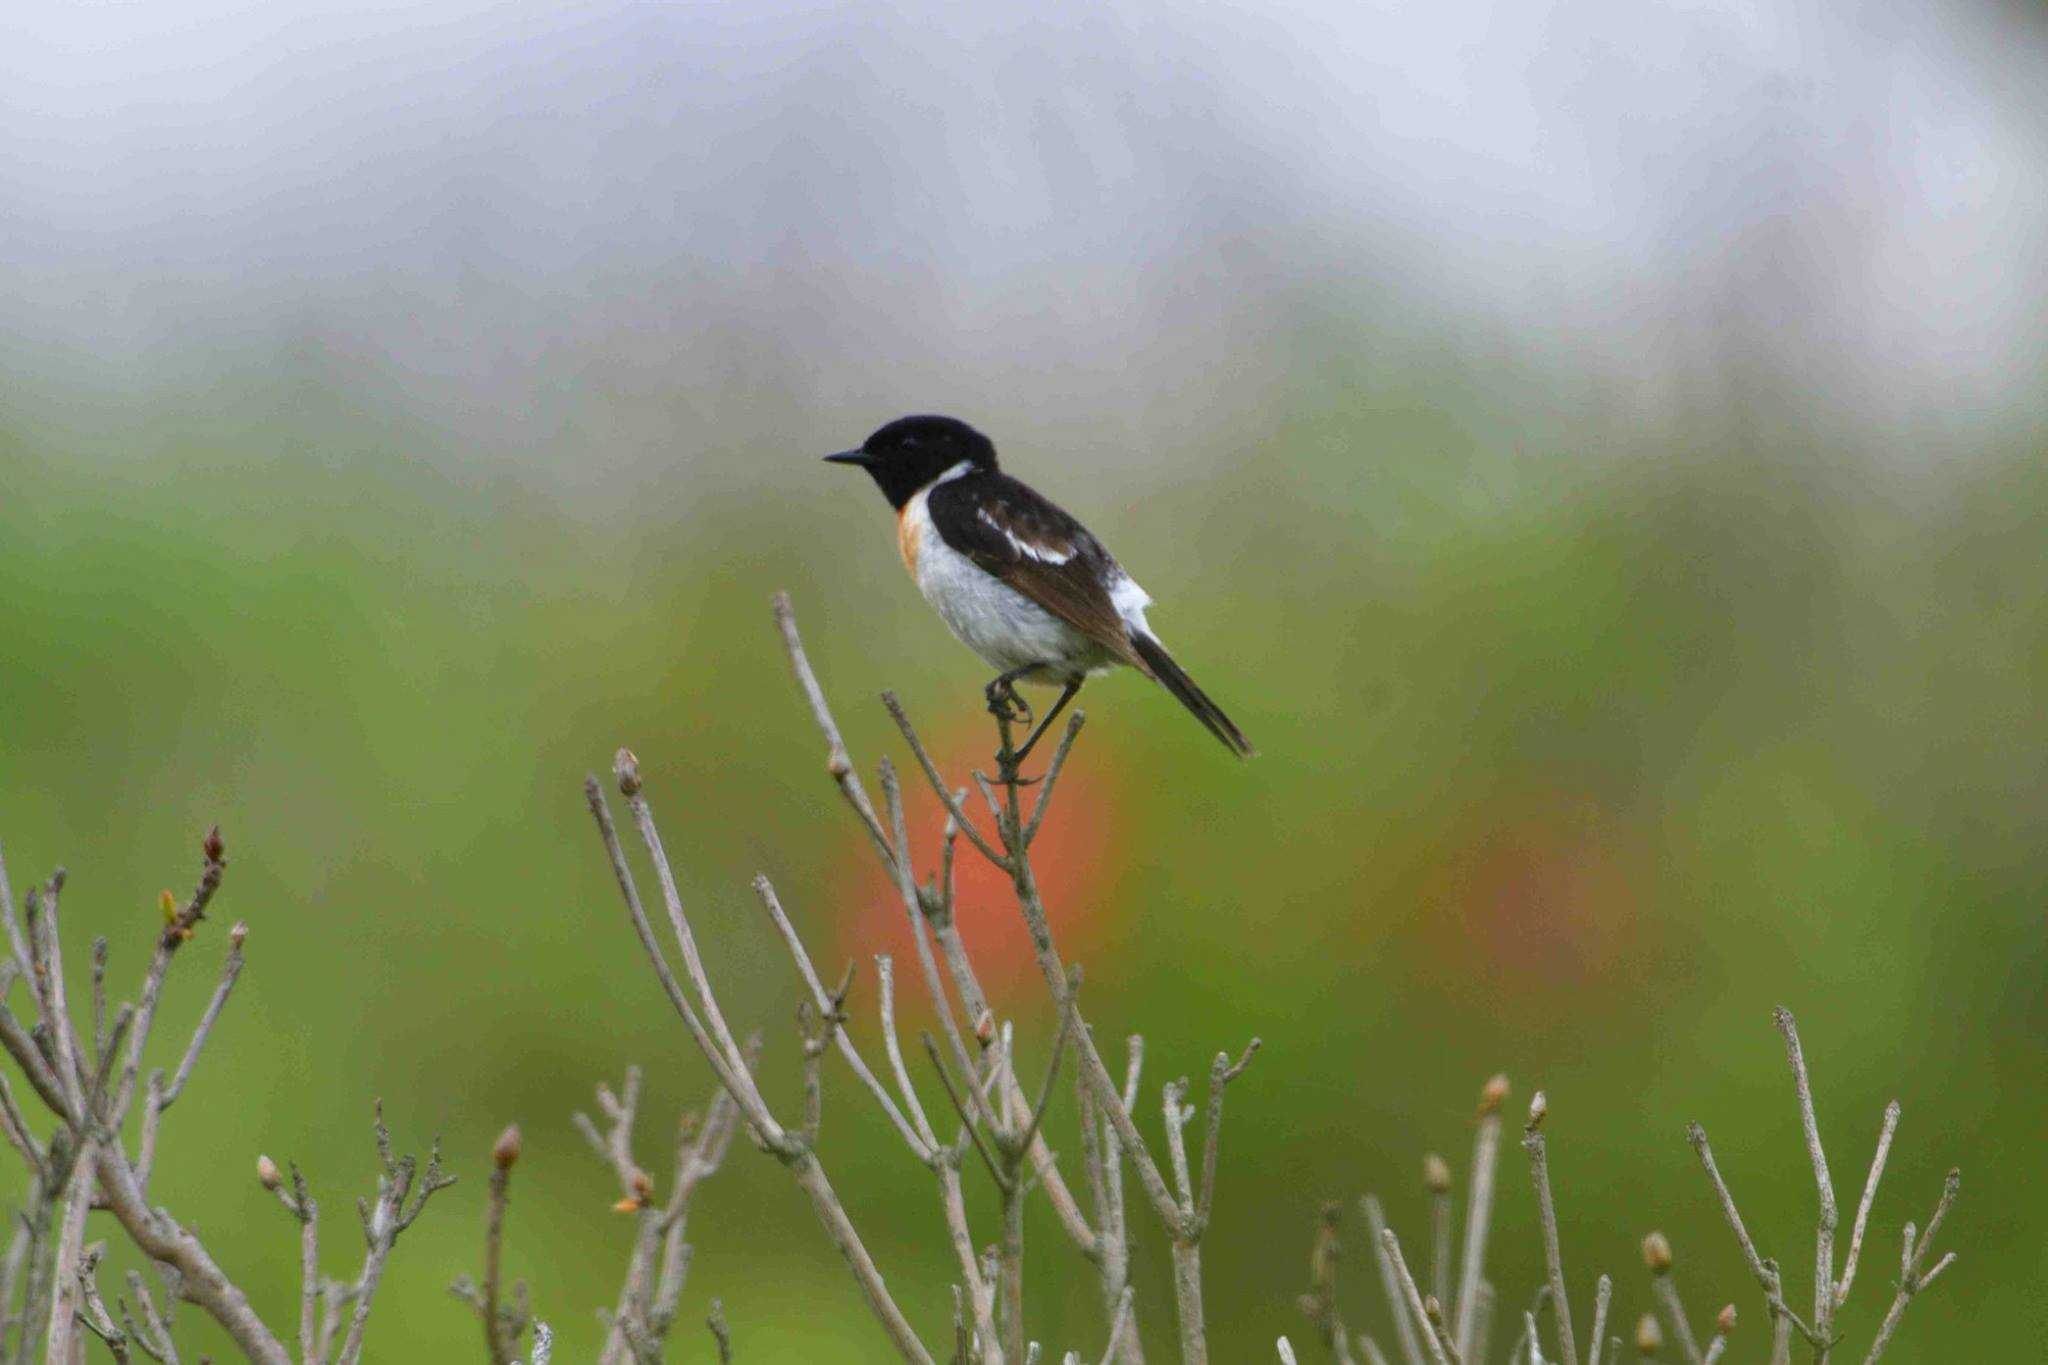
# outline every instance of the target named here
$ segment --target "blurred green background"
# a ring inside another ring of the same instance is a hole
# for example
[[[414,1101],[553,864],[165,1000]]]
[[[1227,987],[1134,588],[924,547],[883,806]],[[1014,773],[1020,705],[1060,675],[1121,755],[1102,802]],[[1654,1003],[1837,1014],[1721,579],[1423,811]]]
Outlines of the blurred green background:
[[[770,592],[787,587],[858,761],[904,757],[873,695],[898,689],[957,774],[984,755],[979,669],[903,580],[879,498],[813,459],[905,410],[954,410],[989,429],[1014,469],[1092,524],[1159,599],[1155,624],[1263,751],[1238,767],[1161,693],[1128,676],[1100,682],[1043,863],[1099,1035],[1150,1039],[1149,1091],[1257,1033],[1268,1046],[1233,1094],[1207,1272],[1217,1357],[1258,1360],[1298,1316],[1317,1204],[1375,1189],[1413,1246],[1424,1234],[1421,1155],[1441,1151],[1464,1180],[1476,1088],[1494,1070],[1547,1092],[1567,1267],[1581,1295],[1608,1269],[1627,1320],[1650,1305],[1635,1243],[1664,1228],[1697,1318],[1733,1299],[1756,1346],[1761,1308],[1682,1135],[1703,1119],[1765,1251],[1803,1268],[1814,1202],[1771,1006],[1798,1014],[1843,1203],[1852,1204],[1886,1099],[1906,1110],[1846,1331],[1865,1342],[1887,1302],[1897,1230],[1962,1166],[1953,1271],[1912,1309],[1891,1360],[2031,1359],[2048,1328],[2048,1196],[2023,1179],[2048,1139],[2048,419],[2043,419],[2042,118],[2009,98],[2042,63],[2038,15],[1986,6],[1871,24],[1797,5],[1665,19],[1559,7],[1468,33],[1489,14],[1168,18],[1143,7],[1059,20],[912,13],[430,7],[413,16],[277,15],[198,1],[90,33],[54,16],[13,50],[0,443],[0,839],[17,889],[62,863],[74,970],[93,932],[113,939],[117,981],[140,974],[161,888],[188,890],[205,826],[222,824],[233,864],[213,920],[173,975],[164,1052],[204,1001],[228,923],[248,920],[250,969],[167,1135],[159,1198],[198,1226],[275,1324],[293,1311],[294,1231],[251,1176],[258,1152],[302,1164],[329,1214],[328,1269],[354,1272],[351,1199],[371,1184],[370,1099],[409,1148],[439,1134],[462,1176],[400,1245],[371,1331],[373,1360],[468,1358],[477,1328],[445,1284],[478,1264],[486,1150],[504,1122],[523,1124],[510,1256],[573,1361],[593,1352],[630,1233],[569,1115],[631,1062],[648,1069],[642,1160],[665,1181],[668,1125],[711,1084],[633,945],[579,791],[621,742],[635,747],[733,1019],[766,1030],[772,1093],[795,1102],[794,984],[746,885],[768,872],[824,965],[859,960],[858,1035],[872,1043],[869,952],[896,942],[885,889],[833,791],[768,620]],[[741,1144],[698,1199],[678,1358],[700,1358],[706,1300],[722,1297],[745,1360],[884,1360],[850,1282],[783,1173]],[[904,1306],[940,1339],[949,1272],[927,1179],[831,1068],[823,1156]],[[1036,1337],[1099,1350],[1096,1291],[1041,1206],[1030,1225]],[[1037,1058],[1049,1023],[1006,899],[971,883],[967,925]],[[1505,1152],[1493,1278],[1519,1304],[1540,1273],[1525,1161]],[[1172,1358],[1164,1246],[1135,1200],[1141,1309],[1157,1358]],[[1386,1334],[1357,1229],[1343,1297],[1352,1324]]]

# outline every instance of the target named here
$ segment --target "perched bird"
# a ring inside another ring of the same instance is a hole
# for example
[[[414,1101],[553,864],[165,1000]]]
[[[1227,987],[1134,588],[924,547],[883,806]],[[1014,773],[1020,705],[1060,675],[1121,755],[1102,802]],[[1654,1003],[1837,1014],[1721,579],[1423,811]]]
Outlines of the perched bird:
[[[899,553],[923,595],[958,638],[999,673],[985,690],[991,709],[1001,715],[1012,706],[1028,720],[1030,711],[1013,686],[1020,681],[1062,686],[1064,692],[1014,756],[1020,762],[1090,675],[1126,664],[1163,685],[1231,751],[1243,758],[1254,752],[1242,732],[1171,657],[1146,622],[1150,597],[1082,524],[1026,485],[1000,471],[991,440],[964,422],[941,415],[903,416],[877,430],[858,448],[824,458],[865,469],[897,512]]]

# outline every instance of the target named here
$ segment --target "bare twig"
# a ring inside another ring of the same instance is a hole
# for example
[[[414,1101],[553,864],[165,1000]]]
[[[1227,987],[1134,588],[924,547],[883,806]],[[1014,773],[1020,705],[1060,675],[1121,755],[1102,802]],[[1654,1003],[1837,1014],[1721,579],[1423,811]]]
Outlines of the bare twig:
[[[335,1365],[355,1365],[360,1360],[367,1323],[386,1263],[400,1235],[410,1228],[433,1194],[457,1181],[441,1167],[438,1139],[433,1146],[424,1170],[412,1156],[395,1157],[380,1102],[375,1106],[373,1133],[382,1168],[374,1201],[357,1200],[366,1247],[363,1265],[355,1281],[350,1322]]]
[[[1710,1341],[1702,1358],[1702,1365],[1717,1365],[1727,1349],[1728,1343],[1735,1329],[1738,1315],[1734,1305],[1728,1304],[1721,1310],[1716,1319],[1716,1334]]]
[[[243,966],[243,948],[248,932],[247,924],[238,922],[229,933],[229,951],[223,962],[219,981],[191,1037],[159,1105],[159,1109],[168,1109],[181,1095],[238,978]]]
[[[633,1357],[633,1332],[657,1347],[670,1331],[688,1269],[690,1250],[685,1237],[689,1205],[697,1187],[720,1167],[740,1120],[737,1105],[729,1091],[717,1087],[704,1109],[701,1123],[687,1112],[678,1121],[674,1164],[667,1200],[658,1206],[653,1200],[654,1182],[636,1158],[632,1144],[642,1082],[639,1068],[629,1066],[619,1093],[600,1085],[596,1094],[609,1126],[602,1133],[587,1115],[577,1112],[572,1119],[600,1159],[612,1169],[622,1196],[615,1208],[635,1215],[635,1237],[600,1359],[608,1365]],[[761,1040],[755,1034],[744,1042],[743,1059],[751,1070],[757,1059]]]
[[[1491,1281],[1482,1280],[1479,1288],[1477,1318],[1470,1357],[1475,1362],[1483,1362],[1486,1358],[1497,1307],[1497,1294]]]
[[[1813,1329],[1806,1325],[1783,1299],[1781,1276],[1775,1263],[1761,1256],[1744,1225],[1732,1195],[1715,1162],[1704,1128],[1695,1121],[1688,1128],[1688,1136],[1717,1195],[1724,1215],[1735,1235],[1749,1267],[1764,1292],[1769,1312],[1787,1319],[1805,1340],[1819,1345]]]
[[[1818,1193],[1813,1322],[1816,1365],[1826,1365],[1830,1350],[1835,1302],[1834,1241],[1838,1218],[1834,1193],[1817,1124],[1810,1080],[1793,1016],[1781,1006],[1774,1011],[1774,1019],[1784,1039],[1789,1063],[1793,1072],[1802,1127]]]
[[[1132,1317],[1133,1290],[1126,1285],[1119,1297],[1117,1308],[1111,1319],[1105,1350],[1099,1365],[1117,1365],[1125,1339],[1125,1331]]]
[[[1532,1096],[1523,1144],[1530,1159],[1532,1178],[1536,1193],[1547,1275],[1551,1291],[1552,1312],[1564,1365],[1578,1365],[1579,1360],[1562,1266],[1560,1242],[1553,1196],[1547,1165],[1547,1146],[1540,1127],[1547,1112],[1547,1099],[1540,1089]]]
[[[1424,1157],[1424,1186],[1430,1200],[1432,1237],[1431,1274],[1431,1291],[1440,1302],[1454,1303],[1451,1288],[1451,1264],[1453,1253],[1452,1209],[1451,1205],[1452,1175],[1448,1165],[1438,1154],[1430,1153]]]
[[[1672,1273],[1675,1260],[1669,1241],[1661,1232],[1653,1231],[1645,1237],[1642,1246],[1643,1259],[1652,1277],[1652,1289],[1664,1311],[1681,1352],[1690,1365],[1701,1365],[1702,1353],[1692,1330]]]
[[[936,1140],[912,1125],[865,1062],[846,1030],[834,1027],[832,1037],[842,1057],[897,1130],[899,1135],[919,1158],[929,1164],[936,1152]],[[808,990],[813,1007],[822,1013],[827,1012],[830,1002],[823,984],[772,885],[765,875],[756,875],[754,889],[789,951]]]
[[[45,1158],[18,1104],[5,1074],[0,1072],[0,1130],[22,1158],[32,1177],[40,1179],[46,1174]],[[0,1002],[4,1002],[5,991],[0,989]]]
[[[1947,1176],[1941,1195],[1923,1233],[1916,1240],[1914,1225],[1908,1222],[1904,1229],[1900,1276],[1896,1293],[1863,1365],[1876,1365],[1888,1348],[1910,1301],[1934,1282],[1955,1260],[1955,1252],[1946,1253],[1930,1268],[1923,1271],[1922,1267],[1941,1225],[1959,1192],[1961,1172],[1952,1169]]]
[[[721,1301],[715,1298],[711,1301],[706,1323],[707,1328],[713,1338],[719,1365],[730,1365],[733,1357],[732,1339]]]
[[[116,1365],[126,1365],[129,1360],[127,1333],[114,1323],[97,1286],[98,1267],[105,1250],[105,1243],[95,1243],[86,1248],[74,1271],[78,1285],[78,1322],[105,1343]]]
[[[1474,1340],[1478,1286],[1484,1275],[1485,1249],[1490,1224],[1501,1120],[1500,1107],[1509,1094],[1509,1082],[1505,1075],[1496,1075],[1486,1082],[1480,1096],[1474,1142],[1462,1266],[1453,1331],[1459,1351],[1468,1353]]]
[[[601,793],[593,781],[585,785],[591,805],[642,944],[696,1044],[769,1152],[781,1161],[809,1199],[829,1239],[841,1253],[869,1305],[899,1353],[917,1365],[930,1365],[932,1357],[895,1301],[815,1155],[781,1126],[766,1106],[717,1008],[648,805],[638,764],[629,751],[621,750],[614,769],[655,867],[702,1018],[667,969],[641,911]]]
[[[914,756],[930,782],[955,825],[983,855],[996,865],[1007,870],[1011,864],[1008,855],[997,850],[967,817],[960,801],[944,781],[894,692],[884,692],[882,698],[884,705],[896,722]]]
[[[744,1084],[731,1074],[730,1064],[706,1028],[690,998],[685,995],[656,938],[646,914],[600,786],[593,775],[585,780],[586,799],[604,844],[636,934],[667,997],[719,1081],[737,1096],[753,1095],[751,1077]],[[637,792],[639,783],[636,763],[632,784]],[[749,1119],[756,1119],[755,1106],[749,1106]],[[622,749],[621,761],[631,757]]]
[[[12,886],[7,873],[4,853],[0,853],[0,923],[3,923],[14,968],[24,976],[30,972],[30,956],[20,923],[16,913]]]
[[[455,1294],[471,1303],[478,1313],[485,1338],[486,1355],[493,1365],[512,1365],[527,1318],[524,1284],[515,1288],[512,1306],[505,1305],[502,1281],[503,1242],[511,1173],[521,1154],[523,1142],[516,1123],[503,1130],[491,1149],[492,1171],[486,1200],[485,1253],[482,1281],[479,1285],[462,1278],[452,1287]]]
[[[1402,1358],[1406,1365],[1420,1365],[1423,1357],[1417,1329],[1426,1330],[1423,1320],[1411,1312],[1404,1299],[1387,1239],[1389,1234],[1383,1210],[1376,1196],[1365,1195],[1361,1202],[1384,1293],[1388,1304]]]
[[[1595,1306],[1588,1351],[1588,1365],[1601,1365],[1606,1324],[1612,1298],[1613,1284],[1609,1276],[1602,1273],[1596,1284]],[[1612,1365],[1619,1365],[1619,1360],[1611,1357]]]
[[[1342,1205],[1332,1200],[1322,1205],[1310,1257],[1309,1288],[1300,1297],[1300,1306],[1339,1364],[1350,1365],[1350,1348],[1347,1329],[1337,1304],[1338,1268],[1342,1251],[1339,1232]]]
[[[179,1365],[180,1358],[164,1318],[159,1312],[146,1283],[139,1272],[130,1270],[125,1279],[143,1315],[141,1331],[129,1317],[125,1300],[122,1304],[125,1332],[140,1349],[164,1365]]]
[[[1261,1040],[1255,1037],[1250,1040],[1237,1060],[1233,1062],[1227,1052],[1217,1052],[1211,1067],[1206,1118],[1200,1189],[1195,1202],[1190,1226],[1198,1231],[1206,1227],[1210,1217],[1218,1166],[1224,1092],[1227,1086],[1245,1071],[1261,1045]]]
[[[1462,1357],[1446,1332],[1437,1330],[1403,1257],[1398,1239],[1392,1229],[1381,1232],[1380,1240],[1387,1250],[1403,1300],[1413,1318],[1422,1328],[1421,1334],[1432,1361],[1437,1365],[1457,1365]],[[1441,1320],[1441,1310],[1436,1317]]]
[[[1838,1308],[1846,1301],[1854,1279],[1870,1212],[1888,1157],[1889,1150],[1901,1115],[1901,1104],[1895,1099],[1887,1104],[1873,1158],[1854,1220],[1841,1277],[1834,1291],[1834,1302]]]
[[[1070,717],[1040,785],[1039,793],[1028,822],[1023,829],[1020,839],[1021,846],[1028,849],[1036,839],[1068,756],[1085,722],[1085,713],[1076,710]]]
[[[166,923],[157,939],[138,1000],[136,1022],[113,1101],[112,1113],[125,1115],[132,1100],[140,1068],[144,1045],[152,1032],[155,1014],[173,955],[192,937],[222,882],[226,866],[224,843],[217,825],[202,839],[202,868],[198,884],[181,909],[165,895]]]
[[[91,1157],[97,1143],[88,1138],[65,1194],[54,1256],[55,1290],[46,1327],[44,1359],[49,1362],[67,1362],[73,1359],[73,1351],[83,1307],[81,1269],[84,1256],[84,1227],[94,1190]]]

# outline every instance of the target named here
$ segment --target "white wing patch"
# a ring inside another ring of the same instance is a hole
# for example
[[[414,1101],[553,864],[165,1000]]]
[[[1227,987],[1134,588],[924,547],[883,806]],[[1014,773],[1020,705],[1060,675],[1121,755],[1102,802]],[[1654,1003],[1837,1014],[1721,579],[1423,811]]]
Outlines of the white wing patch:
[[[1065,564],[1073,558],[1075,551],[1071,548],[1059,549],[1024,540],[1005,527],[984,508],[978,511],[977,516],[985,525],[1001,534],[1017,553],[1035,561],[1055,565]]]
[[[1111,602],[1126,624],[1146,634],[1151,634],[1146,619],[1146,608],[1153,603],[1148,593],[1118,566],[1115,570],[1109,586]]]

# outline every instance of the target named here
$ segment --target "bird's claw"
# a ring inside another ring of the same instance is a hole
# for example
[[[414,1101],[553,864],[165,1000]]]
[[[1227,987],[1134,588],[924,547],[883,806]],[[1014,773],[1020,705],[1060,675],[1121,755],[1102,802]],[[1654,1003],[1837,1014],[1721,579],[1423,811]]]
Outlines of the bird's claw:
[[[989,712],[999,720],[1008,724],[1022,724],[1028,727],[1034,723],[1035,717],[1029,705],[1011,682],[1005,679],[998,679],[985,689]]]

